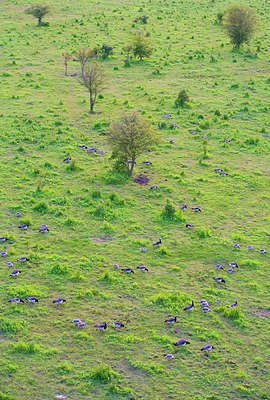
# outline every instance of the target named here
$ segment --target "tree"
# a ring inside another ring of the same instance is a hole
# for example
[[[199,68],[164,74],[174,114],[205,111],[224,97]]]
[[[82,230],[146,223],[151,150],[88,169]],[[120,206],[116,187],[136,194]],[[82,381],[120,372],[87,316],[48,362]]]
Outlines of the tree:
[[[94,107],[97,99],[97,95],[101,92],[104,87],[104,74],[102,66],[96,62],[93,62],[95,63],[88,64],[86,73],[82,75],[79,79],[79,83],[85,87],[89,93],[90,110],[90,114],[94,112]]]
[[[68,62],[73,59],[73,56],[71,54],[67,53],[63,53],[62,56],[64,60],[65,70],[65,76],[67,76],[68,72]]]
[[[150,45],[150,41],[145,35],[143,31],[139,31],[133,34],[132,43],[132,48],[134,56],[138,58],[141,61],[145,58],[149,57],[152,53],[152,49]]]
[[[124,66],[126,67],[130,67],[131,55],[133,51],[133,45],[130,43],[124,47],[123,50],[126,54],[126,59],[124,61]]]
[[[176,108],[183,107],[181,108],[185,107],[186,104],[189,100],[189,98],[187,94],[186,89],[185,91],[184,89],[180,91],[177,98],[175,102],[175,106]]]
[[[85,67],[90,60],[90,59],[94,57],[94,55],[93,50],[92,50],[88,48],[81,48],[83,49],[79,49],[76,54],[76,57],[80,63],[81,67],[81,73],[82,77],[84,75],[84,71]]]
[[[158,139],[147,122],[140,117],[135,111],[134,113],[127,114],[118,122],[113,122],[109,130],[108,137],[108,142],[112,149],[114,157],[119,161],[124,163],[128,173],[131,177],[136,162],[136,158],[147,149],[155,144],[158,140]]]
[[[49,13],[50,9],[49,6],[45,5],[46,6],[39,5],[35,5],[25,10],[25,13],[28,14],[32,15],[36,18],[38,19],[38,26],[42,26],[43,25],[42,20],[45,15]]]
[[[101,58],[105,60],[106,59],[111,55],[113,54],[113,47],[110,46],[106,44],[103,44],[100,50],[101,56]]]
[[[224,25],[228,35],[230,37],[231,41],[235,48],[239,49],[242,44],[250,41],[254,34],[256,26],[256,19],[254,11],[248,7],[244,6],[233,6],[227,10],[225,21]]]

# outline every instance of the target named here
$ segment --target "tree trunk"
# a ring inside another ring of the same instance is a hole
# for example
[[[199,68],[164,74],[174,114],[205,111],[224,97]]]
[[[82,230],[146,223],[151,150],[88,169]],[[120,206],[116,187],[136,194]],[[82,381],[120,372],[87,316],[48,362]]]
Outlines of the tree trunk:
[[[41,26],[42,24],[42,17],[38,17],[38,26]]]
[[[68,64],[69,63],[65,62],[65,76],[67,76],[68,72],[67,74],[68,70]]]
[[[135,157],[132,157],[129,169],[128,168],[128,172],[129,176],[132,176],[135,165]]]
[[[94,111],[94,107],[95,103],[92,97],[92,95],[90,92],[90,113],[93,113]]]

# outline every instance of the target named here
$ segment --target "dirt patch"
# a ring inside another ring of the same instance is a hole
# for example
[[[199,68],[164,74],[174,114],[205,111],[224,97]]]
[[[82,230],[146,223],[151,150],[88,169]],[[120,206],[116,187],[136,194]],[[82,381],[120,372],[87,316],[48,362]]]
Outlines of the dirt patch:
[[[268,310],[257,310],[253,313],[258,317],[265,318],[270,318],[270,311]]]
[[[137,177],[134,180],[134,182],[139,184],[140,185],[147,185],[149,181],[149,178],[143,175],[141,175]]]
[[[113,240],[113,237],[109,235],[104,235],[106,236],[100,237],[90,238],[91,241],[95,243],[103,243]]]

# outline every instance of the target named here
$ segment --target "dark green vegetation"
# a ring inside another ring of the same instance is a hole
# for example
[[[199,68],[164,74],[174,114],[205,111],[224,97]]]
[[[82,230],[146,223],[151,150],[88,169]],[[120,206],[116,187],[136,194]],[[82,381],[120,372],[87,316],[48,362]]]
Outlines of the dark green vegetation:
[[[254,7],[261,27],[249,47],[245,45],[240,52],[233,51],[222,26],[217,23],[217,14],[229,7],[226,1],[145,1],[115,0],[98,2],[89,0],[51,2],[51,13],[46,16],[49,26],[37,27],[34,19],[23,12],[35,2],[1,1],[1,78],[0,157],[1,161],[0,236],[8,236],[9,242],[0,244],[2,252],[7,246],[8,257],[0,258],[0,352],[0,399],[32,400],[51,399],[58,392],[65,393],[71,399],[213,399],[269,399],[269,237],[269,87],[269,1],[240,2]],[[123,175],[112,172],[111,153],[102,134],[123,111],[138,110],[155,129],[160,122],[160,143],[154,151],[138,158],[134,175],[144,174],[150,178],[149,186],[137,185]],[[72,74],[79,73],[79,62],[69,61],[68,76],[64,76],[63,53],[74,53],[82,47],[95,47],[104,43],[114,48],[114,53],[103,65],[107,79],[106,88],[96,103],[95,114],[89,115],[86,94]],[[124,68],[126,53],[122,51],[138,28],[148,33],[154,50],[150,58],[141,62],[134,59],[129,68]],[[96,331],[93,324],[114,321],[124,322],[125,328],[117,331],[110,325],[104,333]],[[185,88],[190,98],[189,107],[175,109],[174,104],[179,92]],[[233,260],[240,266],[232,275],[215,269],[216,262],[225,265]],[[36,296],[39,304],[9,304],[8,299],[18,297]],[[82,144],[102,150],[106,154],[88,154],[77,146]],[[204,315],[198,302],[202,297],[208,301],[213,312]],[[23,272],[17,277],[11,278],[7,260]],[[83,330],[77,329],[71,321],[77,317],[89,323]],[[114,263],[134,269],[135,274],[125,274],[113,267]],[[171,327],[163,322],[170,315],[179,315],[178,322]],[[215,346],[208,358],[200,350],[207,343]],[[183,348],[172,346],[179,339],[188,340],[191,344]],[[188,314],[182,309],[194,299],[196,308]],[[40,225],[46,223],[51,231],[43,235],[38,232]],[[52,300],[63,296],[68,302],[62,305],[52,304]],[[146,25],[133,20],[145,15],[149,17]],[[149,273],[139,272],[136,267],[142,264],[147,266]],[[20,265],[16,260],[23,255],[31,260]],[[212,277],[223,277],[227,283],[218,285]],[[225,177],[213,171],[218,167],[229,173]],[[29,224],[28,231],[22,231],[17,228],[20,223]],[[164,353],[174,353],[174,360],[164,360]],[[236,299],[239,303],[238,309],[227,308]],[[156,248],[151,245],[162,237],[162,246]],[[202,213],[190,211],[193,206],[201,207]],[[178,211],[181,204],[189,204],[186,211]],[[173,115],[169,120],[161,118],[166,112]],[[62,161],[67,156],[73,159],[68,165]],[[22,211],[22,219],[16,218],[15,211]],[[240,243],[241,249],[232,248],[234,243]],[[187,223],[194,225],[193,229],[184,228]],[[248,251],[246,245],[252,245],[255,251]],[[157,185],[157,190],[149,190],[150,185]],[[259,254],[258,249],[265,249],[267,254]],[[142,247],[149,249],[146,253],[139,252]],[[153,164],[148,166],[142,163],[148,160]]]

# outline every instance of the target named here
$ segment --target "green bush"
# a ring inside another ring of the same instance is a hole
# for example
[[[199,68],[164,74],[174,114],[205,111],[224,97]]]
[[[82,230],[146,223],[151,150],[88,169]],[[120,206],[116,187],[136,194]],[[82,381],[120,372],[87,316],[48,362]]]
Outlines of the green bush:
[[[90,374],[91,378],[96,381],[103,383],[108,383],[112,381],[113,380],[117,380],[117,381],[121,380],[121,375],[117,372],[106,366],[101,366],[92,370]]]

